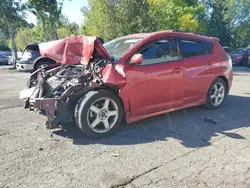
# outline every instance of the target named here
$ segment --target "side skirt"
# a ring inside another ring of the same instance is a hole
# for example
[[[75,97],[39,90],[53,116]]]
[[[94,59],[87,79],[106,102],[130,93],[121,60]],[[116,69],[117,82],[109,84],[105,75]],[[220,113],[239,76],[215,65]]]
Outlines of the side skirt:
[[[166,113],[175,111],[180,110],[186,108],[197,106],[203,105],[204,103],[204,101],[200,102],[197,102],[188,104],[180,107],[169,109],[161,111],[148,114],[140,115],[141,116],[136,116],[132,117],[130,112],[126,112],[126,121],[127,123],[131,123],[137,121],[147,118],[159,115]]]

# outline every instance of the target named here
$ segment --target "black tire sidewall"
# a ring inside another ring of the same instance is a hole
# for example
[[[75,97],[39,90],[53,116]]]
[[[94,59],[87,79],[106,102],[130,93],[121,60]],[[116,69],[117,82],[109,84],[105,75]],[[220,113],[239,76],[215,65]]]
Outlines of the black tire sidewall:
[[[39,66],[44,65],[48,65],[53,63],[46,61],[40,61],[42,62],[38,62],[35,66],[34,71],[36,71],[37,70]]]
[[[225,82],[220,78],[216,78],[212,83],[209,88],[207,93],[205,107],[206,107],[210,109],[215,109],[220,108],[224,101],[227,94],[227,88]],[[210,95],[211,91],[215,84],[218,84],[216,83],[221,83],[223,85],[225,92],[225,94],[223,100],[220,105],[217,106],[213,105],[212,101],[211,103]]]
[[[99,90],[95,91],[90,91],[78,101],[80,103],[77,115],[78,115],[78,119],[76,119],[78,126],[87,136],[98,139],[110,136],[116,132],[120,129],[123,118],[123,106],[121,101],[115,94],[110,91],[106,90]],[[103,97],[111,98],[117,104],[118,108],[118,114],[119,112],[118,118],[114,126],[108,131],[104,133],[98,133],[92,130],[89,126],[87,120],[87,114],[89,109],[93,102],[100,98],[104,98]]]

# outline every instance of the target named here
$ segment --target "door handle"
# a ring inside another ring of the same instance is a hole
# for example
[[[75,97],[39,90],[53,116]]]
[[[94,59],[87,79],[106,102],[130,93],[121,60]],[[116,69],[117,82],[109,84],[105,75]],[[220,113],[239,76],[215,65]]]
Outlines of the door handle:
[[[177,73],[179,73],[184,69],[180,68],[175,68],[175,70],[174,68],[172,72]]]

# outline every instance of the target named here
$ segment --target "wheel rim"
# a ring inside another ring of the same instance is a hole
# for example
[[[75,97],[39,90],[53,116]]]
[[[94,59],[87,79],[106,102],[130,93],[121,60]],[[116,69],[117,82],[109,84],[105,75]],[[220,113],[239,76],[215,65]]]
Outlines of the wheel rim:
[[[118,111],[118,107],[115,101],[110,98],[107,98],[106,97],[98,99],[92,103],[87,113],[87,118],[88,126],[95,132],[100,133],[104,133],[109,131],[114,126],[117,121],[119,113]]]
[[[225,94],[225,89],[223,84],[221,83],[216,83],[213,87],[210,94],[210,99],[211,103],[215,106],[219,106],[222,102],[224,98]]]

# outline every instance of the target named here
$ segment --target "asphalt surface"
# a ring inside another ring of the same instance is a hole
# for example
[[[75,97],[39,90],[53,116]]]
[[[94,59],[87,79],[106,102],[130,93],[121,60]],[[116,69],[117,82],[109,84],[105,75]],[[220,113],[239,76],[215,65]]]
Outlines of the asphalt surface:
[[[28,73],[22,73],[0,67],[0,179],[0,187],[25,187],[46,187],[61,188],[82,187],[86,188],[99,187],[124,187],[128,188],[139,187],[149,188],[160,187],[164,188],[173,187],[235,187],[239,188],[250,187],[250,81],[250,69],[237,67],[234,71],[234,80],[232,89],[222,108],[215,110],[207,110],[201,107],[190,108],[144,120],[129,125],[125,125],[119,133],[109,138],[100,140],[93,140],[86,137],[79,131],[73,127],[67,131],[57,130],[47,130],[44,125],[45,117],[39,115],[35,112],[31,112],[22,108],[22,102],[18,98],[19,91],[24,88]],[[204,117],[211,118],[216,121],[216,125],[203,121]]]

